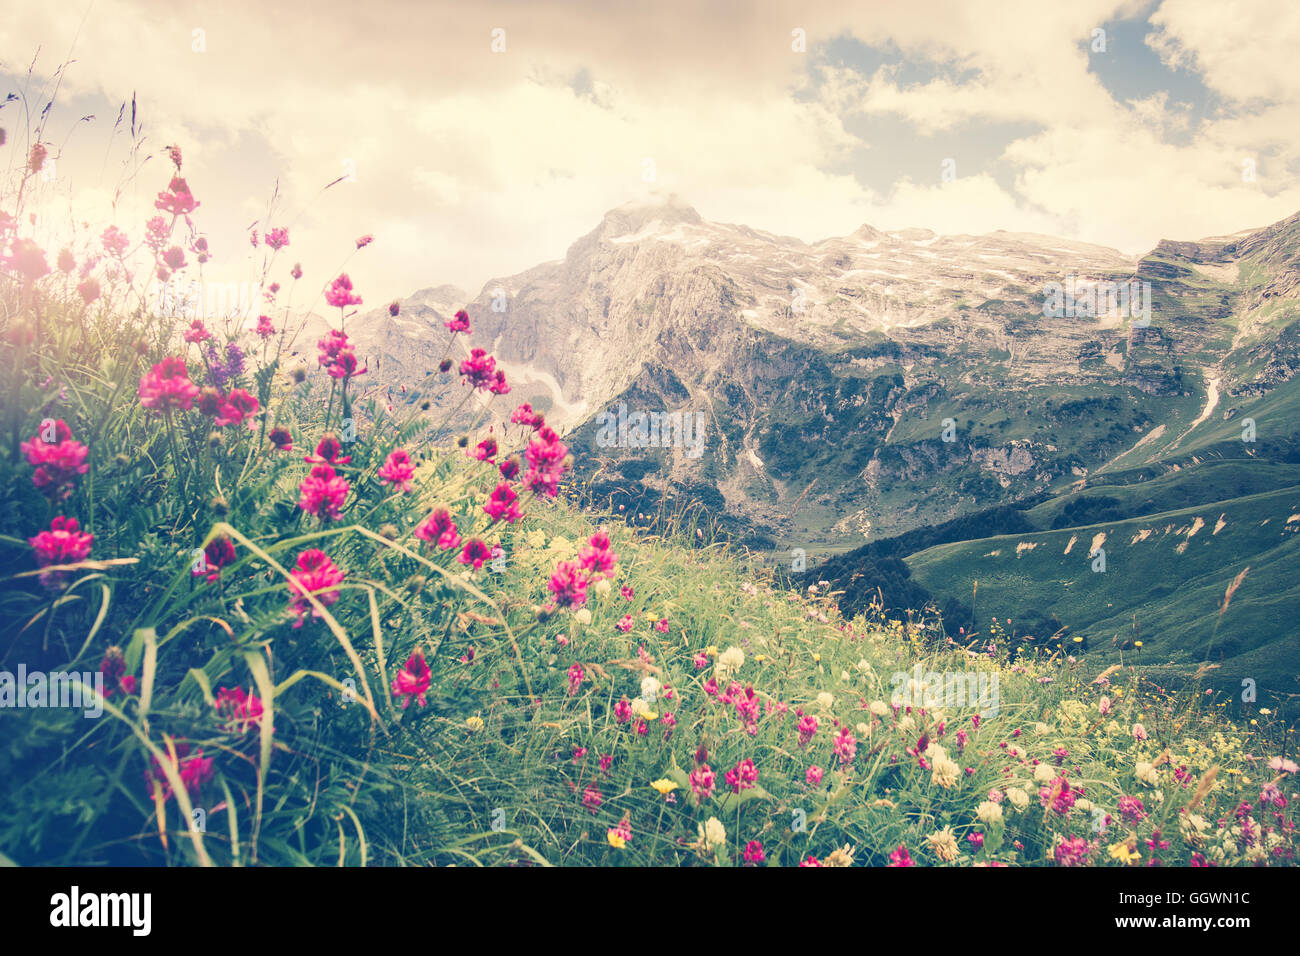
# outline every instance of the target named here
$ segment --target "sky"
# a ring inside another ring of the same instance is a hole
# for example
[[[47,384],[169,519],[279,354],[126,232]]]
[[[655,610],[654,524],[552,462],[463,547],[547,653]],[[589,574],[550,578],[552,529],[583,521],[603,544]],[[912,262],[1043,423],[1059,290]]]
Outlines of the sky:
[[[205,276],[231,282],[252,277],[264,250],[251,248],[248,230],[287,225],[291,236],[272,277],[301,260],[308,284],[347,269],[368,306],[448,282],[476,295],[487,282],[557,258],[617,205],[676,194],[710,220],[743,224],[810,242],[858,229],[922,227],[941,233],[1037,231],[1144,254],[1163,238],[1194,239],[1266,225],[1300,211],[1300,69],[1300,4],[1209,0],[1146,2],[971,0],[775,2],[421,2],[66,0],[9,0],[0,27],[0,97],[18,95],[1,109],[0,208],[12,208],[15,178],[38,134],[54,161],[49,174],[26,187],[46,241],[84,243],[111,221],[137,238],[171,172],[163,146],[181,146],[186,180],[201,205],[193,219],[215,251]],[[376,240],[358,252],[353,241],[365,233]]]

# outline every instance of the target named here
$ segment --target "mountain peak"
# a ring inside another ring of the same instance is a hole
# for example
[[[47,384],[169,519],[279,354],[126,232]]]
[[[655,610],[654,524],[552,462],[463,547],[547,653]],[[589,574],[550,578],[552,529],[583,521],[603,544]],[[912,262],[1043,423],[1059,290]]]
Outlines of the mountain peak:
[[[698,212],[675,194],[655,195],[622,204],[607,212],[603,218],[601,232],[607,236],[625,235],[639,232],[657,221],[668,227],[679,224],[698,224],[703,221]]]

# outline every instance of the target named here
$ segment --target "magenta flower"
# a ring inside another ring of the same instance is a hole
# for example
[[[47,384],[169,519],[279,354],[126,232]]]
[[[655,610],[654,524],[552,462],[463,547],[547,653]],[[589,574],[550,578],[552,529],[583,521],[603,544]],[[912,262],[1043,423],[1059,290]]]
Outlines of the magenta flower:
[[[574,696],[580,688],[585,678],[585,673],[580,663],[575,662],[567,671],[568,685],[568,696]]]
[[[900,845],[890,854],[888,867],[910,867],[915,865],[905,845]]]
[[[548,583],[548,589],[553,593],[558,604],[571,609],[577,609],[586,603],[589,580],[579,565],[574,562],[563,561],[558,563]]]
[[[204,785],[212,780],[214,775],[213,758],[204,758],[201,748],[190,756],[188,743],[177,743],[175,747],[176,761],[171,764],[172,769],[177,773],[183,785],[190,796],[197,796]],[[148,794],[151,799],[156,788],[160,792],[163,801],[170,799],[173,792],[161,764],[153,756],[150,770],[145,773],[145,781],[149,789]]]
[[[524,481],[526,488],[553,498],[558,494],[558,483],[567,467],[565,463],[569,450],[550,427],[542,427],[526,449],[525,458],[529,466]]]
[[[304,456],[304,462],[315,464],[328,464],[334,466],[341,466],[351,462],[351,456],[340,456],[342,445],[337,437],[332,433],[325,433],[316,447],[314,455]]]
[[[512,414],[510,420],[514,424],[524,424],[536,430],[544,424],[544,417],[532,409],[530,403],[521,403]]]
[[[704,800],[713,794],[716,783],[716,776],[707,763],[703,763],[689,774],[689,784],[697,799],[697,804],[702,804]]]
[[[325,296],[327,304],[334,307],[344,308],[348,306],[362,304],[362,298],[354,294],[352,283],[348,274],[344,273],[335,278],[326,291]]]
[[[300,483],[300,497],[299,506],[306,512],[317,516],[324,520],[337,520],[340,516],[340,510],[351,487],[346,479],[336,474],[331,465],[317,465],[312,468],[309,476]]]
[[[1128,824],[1135,826],[1147,816],[1143,802],[1139,798],[1131,796],[1121,796],[1118,801],[1118,809],[1122,817]]]
[[[48,435],[53,427],[53,443],[47,443],[40,433],[19,445],[29,464],[34,465],[33,484],[57,501],[69,497],[78,475],[87,473],[89,466],[86,461],[89,451],[87,447],[72,439],[71,430],[62,419],[43,422],[42,432]]]
[[[145,408],[159,412],[174,408],[184,411],[190,409],[200,389],[190,380],[185,360],[179,357],[169,357],[154,366],[141,378],[138,392],[141,404]]]
[[[72,564],[84,560],[89,556],[94,536],[80,531],[79,524],[75,518],[57,516],[52,519],[50,530],[40,532],[27,540],[34,550],[38,567],[44,568],[54,565]],[[47,572],[40,575],[41,583],[48,587],[55,587],[62,578],[62,572]]]
[[[427,518],[416,527],[414,533],[417,538],[428,543],[435,543],[441,550],[450,550],[460,546],[460,537],[456,526],[447,509],[440,508],[434,510]]]
[[[254,331],[261,338],[266,339],[275,334],[276,330],[273,325],[270,316],[260,314],[257,325]]]
[[[748,864],[758,864],[765,861],[765,855],[761,841],[753,840],[747,843],[744,849],[743,856],[744,862]]]
[[[232,563],[236,560],[236,551],[233,543],[227,535],[221,534],[208,543],[204,550],[203,564],[200,569],[191,570],[194,577],[205,577],[208,582],[215,582],[220,578],[221,568]]]
[[[494,438],[488,438],[478,444],[475,449],[474,456],[477,460],[492,463],[498,453],[498,444]]]
[[[756,785],[758,777],[758,771],[752,759],[747,758],[739,762],[729,771],[724,775],[726,781],[734,793],[739,793],[744,789],[752,788]]]
[[[103,247],[107,253],[115,258],[120,258],[130,246],[129,238],[115,226],[110,225],[103,232],[101,238]]]
[[[470,333],[470,319],[466,311],[463,309],[456,312],[453,320],[445,322],[444,325],[454,334],[459,332]]]
[[[626,699],[622,699],[614,705],[614,713],[616,720],[620,723],[626,723],[630,721],[633,715],[630,704]]]
[[[241,735],[254,726],[260,726],[264,713],[263,703],[255,693],[245,691],[238,687],[233,689],[220,687],[214,701],[214,708],[225,720],[225,728],[228,733]]]
[[[411,491],[415,469],[408,454],[404,449],[398,448],[390,453],[384,465],[379,468],[377,474],[382,482],[392,484],[397,491],[404,493]]]
[[[806,773],[806,783],[811,787],[819,787],[823,779],[823,769],[816,765],[809,767]]]
[[[615,628],[621,632],[626,633],[632,630],[634,623],[631,615],[625,615],[615,624]]]
[[[339,330],[330,330],[325,337],[318,341],[318,363],[332,377],[345,380],[355,375],[365,374],[368,369],[360,368],[354,349],[345,333]]]
[[[418,707],[424,707],[426,703],[426,696],[431,683],[431,673],[421,649],[416,649],[410,656],[404,667],[398,673],[392,684],[393,695],[403,698],[401,708],[406,709],[414,698]]]
[[[1053,855],[1057,865],[1069,867],[1086,865],[1093,846],[1088,841],[1081,837],[1070,837],[1064,839],[1056,845]]]
[[[614,577],[618,556],[613,550],[607,533],[602,530],[591,536],[586,547],[579,552],[578,558],[581,565],[592,578]]]
[[[207,330],[201,319],[193,319],[189,328],[183,334],[184,340],[188,343],[198,344],[206,340],[211,337],[211,333]]]
[[[245,389],[236,388],[219,404],[214,421],[215,426],[239,425],[259,411],[259,401]],[[252,427],[254,423],[250,420],[248,425]]]
[[[503,482],[496,486],[483,510],[496,522],[504,519],[508,524],[512,524],[523,515],[517,504],[518,496],[509,483]]]
[[[815,735],[818,728],[818,721],[816,717],[811,715],[807,715],[802,718],[797,727],[799,738],[799,746],[804,749]]]
[[[479,570],[483,564],[492,559],[492,554],[484,542],[476,538],[468,540],[464,545],[462,551],[457,560],[461,564],[472,565],[474,571]]]
[[[155,204],[155,208],[173,215],[188,215],[201,204],[194,198],[185,180],[178,175],[171,179],[168,189],[159,193]]]
[[[287,227],[276,227],[268,230],[265,235],[264,242],[274,250],[278,250],[289,245],[289,235]]]
[[[307,600],[306,595],[312,594],[321,605],[328,606],[336,602],[340,596],[337,586],[346,576],[324,552],[318,549],[309,549],[298,556],[295,569],[291,570],[289,584],[291,594],[296,595],[291,602],[291,610],[299,617],[293,627],[301,627],[309,613],[314,617],[321,617],[320,612]]]
[[[856,751],[856,740],[853,734],[849,732],[848,727],[842,727],[834,739],[833,744],[834,753],[840,758],[841,765],[850,764],[854,758]]]

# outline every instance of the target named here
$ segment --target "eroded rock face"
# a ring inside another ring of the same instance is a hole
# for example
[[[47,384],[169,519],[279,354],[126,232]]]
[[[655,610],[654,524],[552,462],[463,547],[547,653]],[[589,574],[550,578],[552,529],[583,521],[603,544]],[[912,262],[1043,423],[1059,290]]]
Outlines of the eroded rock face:
[[[1224,363],[1228,394],[1254,395],[1295,374],[1300,353],[1254,312],[1297,292],[1297,217],[1260,231],[1197,242],[1165,242],[1139,261],[1101,247],[1038,235],[937,236],[923,229],[887,233],[867,226],[848,236],[810,244],[741,226],[706,222],[690,207],[671,201],[620,207],[570,247],[564,259],[490,282],[468,305],[475,331],[454,356],[457,362],[471,345],[491,350],[510,378],[512,393],[498,402],[504,418],[517,401],[527,401],[572,434],[588,478],[636,487],[708,489],[728,513],[782,537],[839,525],[894,530],[1036,491],[1057,478],[1094,470],[1132,446],[1134,431],[1152,425],[1173,398],[1200,392],[1207,368]],[[440,324],[460,304],[445,287],[406,299],[398,320],[373,312],[353,323],[358,338],[380,358],[385,384],[413,382],[440,356],[447,338]],[[680,447],[600,447],[594,417],[621,402],[635,411],[697,413],[706,421],[704,453],[692,458]],[[1149,284],[1148,323],[1103,308],[1044,315],[1050,283],[1103,292],[1134,280]],[[437,398],[448,385],[425,382],[424,392]]]

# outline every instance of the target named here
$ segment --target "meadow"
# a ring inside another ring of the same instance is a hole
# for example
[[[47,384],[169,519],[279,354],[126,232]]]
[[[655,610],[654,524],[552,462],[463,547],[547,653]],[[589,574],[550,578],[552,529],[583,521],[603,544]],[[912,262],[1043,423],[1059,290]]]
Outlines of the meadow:
[[[686,519],[658,536],[568,502],[573,452],[538,412],[510,400],[510,382],[485,350],[468,348],[475,315],[447,317],[445,359],[428,374],[464,389],[459,409],[391,406],[347,334],[365,297],[344,272],[325,275],[293,261],[290,229],[270,222],[253,238],[264,262],[258,314],[199,318],[153,311],[157,284],[200,271],[212,253],[196,226],[201,204],[175,147],[147,223],[103,224],[66,248],[43,248],[26,233],[22,184],[41,170],[45,148],[36,144],[0,212],[0,446],[0,672],[88,674],[103,715],[57,706],[0,706],[0,855],[18,865],[1081,866],[1291,865],[1296,851],[1294,737],[1281,714],[1237,706],[1198,685],[1167,693],[1132,653],[1107,668],[1092,666],[1084,648],[1015,647],[987,599],[980,633],[947,633],[939,619],[843,618],[823,586],[790,591]],[[971,673],[997,692],[977,701],[933,691]],[[304,316],[314,308],[331,318],[331,332],[311,343],[298,340]],[[340,243],[358,256],[383,238]]]

